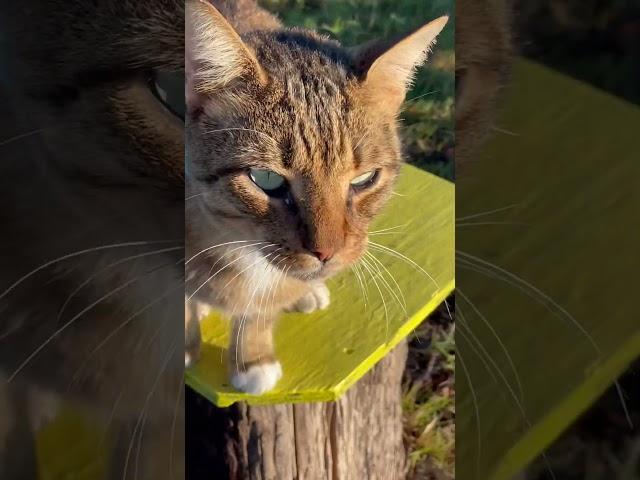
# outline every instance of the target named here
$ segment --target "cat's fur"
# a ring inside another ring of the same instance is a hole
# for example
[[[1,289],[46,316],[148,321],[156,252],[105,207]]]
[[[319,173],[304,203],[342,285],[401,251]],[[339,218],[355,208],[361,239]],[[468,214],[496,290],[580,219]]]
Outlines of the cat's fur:
[[[457,0],[456,5],[456,132],[456,174],[465,173],[465,164],[478,158],[478,149],[492,130],[495,115],[501,92],[507,81],[512,61],[513,49],[510,3],[506,0]]]
[[[169,478],[169,458],[173,455],[174,479],[183,475],[181,409],[178,399],[183,386],[182,329],[183,237],[184,233],[183,124],[152,95],[145,78],[154,70],[182,70],[184,50],[184,3],[180,0],[145,2],[134,0],[107,0],[96,2],[77,0],[29,0],[3,3],[0,12],[0,103],[2,110],[0,134],[0,224],[3,233],[0,248],[0,479],[33,478],[35,467],[29,432],[55,413],[58,402],[82,409],[103,428],[111,425],[116,446],[109,475],[122,480],[127,456],[129,476],[149,480]],[[144,245],[106,248],[56,262],[9,288],[28,272],[59,257],[95,247],[138,241],[152,242]],[[88,279],[87,283],[59,316],[66,298]],[[137,423],[137,434],[144,432],[139,456],[137,437],[131,436]],[[174,444],[170,437],[175,412],[177,416]],[[158,250],[164,251],[129,260],[133,256]]]
[[[234,387],[255,394],[272,389],[282,373],[272,345],[272,325],[282,310],[312,311],[329,305],[328,291],[322,281],[357,261],[366,248],[368,224],[389,198],[402,161],[397,118],[415,68],[419,66],[446,22],[445,16],[395,41],[375,43],[351,50],[312,32],[280,27],[272,16],[258,10],[252,2],[212,1],[228,18],[205,1],[187,1],[186,64],[187,92],[186,140],[187,146],[187,311],[185,327],[188,342],[185,362],[192,363],[197,355],[199,332],[197,321],[213,307],[234,319],[228,361]],[[289,190],[284,199],[270,198],[249,179],[248,168],[261,168],[277,172],[289,180]],[[353,178],[379,168],[377,182],[367,190],[355,191],[349,185]]]

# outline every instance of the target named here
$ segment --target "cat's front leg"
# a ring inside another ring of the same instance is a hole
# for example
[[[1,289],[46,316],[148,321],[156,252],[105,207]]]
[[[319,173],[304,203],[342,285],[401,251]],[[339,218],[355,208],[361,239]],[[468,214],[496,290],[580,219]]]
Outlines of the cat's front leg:
[[[330,303],[330,294],[329,290],[323,282],[312,282],[308,284],[308,291],[304,294],[292,305],[285,311],[294,312],[311,313],[315,311],[326,309]]]
[[[188,301],[185,296],[185,367],[188,368],[194,365],[200,357],[201,336],[200,325],[201,320],[210,314],[212,310],[211,306],[199,300],[194,300]]]
[[[273,344],[273,329],[274,319],[257,316],[245,317],[234,318],[228,360],[231,382],[236,389],[252,394],[260,395],[273,389],[282,376],[282,367],[275,355]]]

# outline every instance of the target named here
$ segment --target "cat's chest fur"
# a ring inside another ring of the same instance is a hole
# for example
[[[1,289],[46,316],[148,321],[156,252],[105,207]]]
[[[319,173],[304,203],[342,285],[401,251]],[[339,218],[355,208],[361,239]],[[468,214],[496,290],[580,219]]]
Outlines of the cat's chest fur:
[[[274,315],[287,308],[305,293],[305,283],[299,280],[287,277],[260,251],[253,250],[236,256],[228,256],[223,254],[210,256],[188,266],[186,274],[187,286],[186,290],[189,301],[200,302],[230,317],[266,315]]]

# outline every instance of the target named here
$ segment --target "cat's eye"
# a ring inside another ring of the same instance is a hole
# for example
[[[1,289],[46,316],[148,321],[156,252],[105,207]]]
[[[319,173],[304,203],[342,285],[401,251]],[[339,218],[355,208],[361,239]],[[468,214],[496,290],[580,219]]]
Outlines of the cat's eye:
[[[185,87],[184,72],[156,72],[149,80],[149,86],[156,97],[171,113],[180,118],[184,119],[185,115],[185,106],[184,89]]]
[[[253,182],[267,194],[275,197],[282,196],[287,190],[287,183],[284,177],[272,171],[263,169],[249,169],[249,176]]]
[[[379,175],[379,170],[373,170],[358,176],[351,180],[350,185],[355,189],[360,190],[369,187],[375,183]]]

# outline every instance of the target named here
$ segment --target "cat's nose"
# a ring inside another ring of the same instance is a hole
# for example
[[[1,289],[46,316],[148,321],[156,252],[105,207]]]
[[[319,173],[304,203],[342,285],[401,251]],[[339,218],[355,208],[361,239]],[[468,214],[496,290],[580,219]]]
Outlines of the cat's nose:
[[[320,261],[325,262],[329,261],[332,257],[334,253],[330,248],[320,248],[322,249],[317,249],[311,252],[320,260]]]

